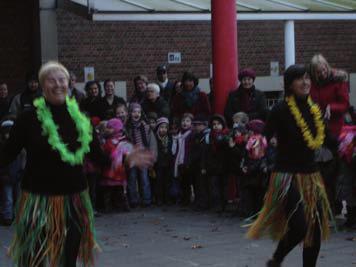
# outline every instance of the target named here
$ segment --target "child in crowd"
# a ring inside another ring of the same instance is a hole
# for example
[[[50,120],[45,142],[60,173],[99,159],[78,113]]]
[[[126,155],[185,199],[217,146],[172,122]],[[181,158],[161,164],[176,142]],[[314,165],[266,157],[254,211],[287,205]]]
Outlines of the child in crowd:
[[[153,132],[147,123],[143,120],[142,115],[142,109],[140,104],[136,103],[131,103],[129,109],[129,118],[127,128],[128,135],[130,139],[135,146],[143,147],[150,150],[157,156],[157,144],[156,139]],[[140,199],[142,199],[142,203],[144,207],[150,206],[152,202],[151,188],[147,169],[139,169],[134,167],[129,170],[128,187],[128,193],[130,205],[133,208],[137,207],[140,203]],[[139,193],[138,188],[140,188],[141,198]]]
[[[153,112],[148,112],[146,118],[147,116],[147,122],[149,126],[150,126],[152,130],[155,130],[156,129],[157,121],[158,118],[157,113]]]
[[[173,137],[172,152],[174,156],[174,164],[173,168],[174,172],[174,178],[172,184],[171,191],[171,195],[183,205],[186,206],[190,204],[192,194],[191,189],[191,178],[188,160],[192,131],[191,131],[193,115],[189,113],[184,113],[181,120],[181,126],[178,134]]]
[[[125,156],[129,154],[132,150],[132,144],[128,141],[126,136],[125,136],[123,124],[121,120],[117,118],[113,118],[108,121],[106,125],[106,141],[103,147],[103,151],[111,158],[111,165],[103,170],[103,176],[100,181],[100,185],[103,189],[104,210],[108,212],[114,209],[121,209],[125,211],[129,211],[129,206],[126,194],[127,179],[124,161]]]
[[[148,174],[150,182],[151,189],[152,195],[152,200],[155,204],[157,201],[156,189],[157,187],[157,175],[154,167],[152,167],[148,169]],[[158,117],[156,112],[148,112],[146,115],[146,119],[149,126],[152,132],[154,133],[156,132],[156,128],[157,122]]]
[[[249,119],[248,115],[244,112],[238,112],[234,114],[232,118],[233,122],[233,128],[238,126],[241,125],[246,126],[249,121]]]
[[[210,122],[211,129],[209,141],[209,147],[207,165],[207,170],[208,176],[210,180],[212,191],[212,207],[214,211],[220,212],[224,211],[228,199],[227,198],[228,177],[229,173],[227,164],[228,160],[229,144],[230,132],[227,128],[225,118],[218,114],[216,114],[211,117]]]
[[[266,160],[267,144],[267,140],[262,134],[265,125],[263,121],[259,120],[252,120],[246,125],[249,132],[249,135],[246,146],[245,154],[241,163],[241,168],[242,172],[241,183],[240,209],[242,212],[242,216],[251,216],[257,213],[261,209],[264,194],[267,184],[267,165]]]
[[[243,157],[245,153],[245,148],[248,136],[247,133],[247,127],[243,124],[233,124],[235,125],[232,131],[231,138],[230,136],[229,143],[230,150],[229,153],[229,158],[228,163],[230,166],[229,170],[235,179],[235,185],[238,199],[244,194],[241,192],[242,185],[241,187],[242,175],[242,171],[240,167]],[[238,205],[238,208],[236,212],[238,216],[244,213],[241,209],[241,205]]]
[[[116,118],[118,118],[122,121],[123,125],[126,125],[128,118],[128,110],[126,104],[120,103],[119,103],[116,108],[115,113],[116,114]]]
[[[171,183],[172,177],[172,166],[173,162],[172,147],[173,142],[172,137],[169,133],[169,121],[167,117],[162,117],[157,120],[156,130],[157,146],[158,150],[157,159],[155,167],[156,173],[156,183],[155,192],[157,205],[168,204],[170,200],[169,191]]]
[[[14,215],[14,204],[18,195],[20,188],[20,182],[23,170],[24,155],[20,154],[13,162],[6,167],[0,168],[0,181],[2,190],[0,196],[1,205],[0,216],[0,224],[6,226],[10,226],[12,223]],[[14,119],[5,119],[1,122],[0,129],[0,150],[9,137],[10,130],[14,124]]]
[[[211,195],[211,188],[207,174],[207,160],[209,140],[210,129],[208,127],[208,118],[202,115],[198,115],[194,117],[192,122],[193,136],[192,135],[191,147],[189,155],[189,163],[191,167],[192,171],[193,185],[195,197],[194,209],[198,211],[209,209],[211,202],[209,198]]]
[[[174,136],[178,134],[180,129],[180,120],[177,118],[172,118],[171,121],[169,130],[169,134],[172,136]]]

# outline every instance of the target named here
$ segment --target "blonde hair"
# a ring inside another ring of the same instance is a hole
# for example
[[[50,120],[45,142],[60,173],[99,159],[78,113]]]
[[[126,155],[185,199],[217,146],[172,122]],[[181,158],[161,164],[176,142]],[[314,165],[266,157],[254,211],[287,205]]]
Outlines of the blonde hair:
[[[317,83],[321,81],[320,80],[318,73],[317,75],[317,70],[319,66],[324,65],[325,65],[328,71],[328,76],[331,72],[331,66],[322,54],[317,54],[313,56],[310,63],[310,75],[312,80]]]
[[[38,74],[40,84],[43,86],[43,83],[48,74],[51,72],[58,70],[64,73],[67,80],[69,83],[70,75],[67,69],[60,63],[56,61],[49,61],[41,66],[41,67]]]
[[[234,114],[232,118],[234,120],[240,120],[242,124],[246,125],[249,121],[249,119],[248,115],[244,112],[238,112]]]

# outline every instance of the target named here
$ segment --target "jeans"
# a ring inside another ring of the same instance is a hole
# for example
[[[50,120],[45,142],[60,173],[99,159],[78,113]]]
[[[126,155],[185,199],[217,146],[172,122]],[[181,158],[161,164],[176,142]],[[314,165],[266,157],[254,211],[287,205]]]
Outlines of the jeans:
[[[148,205],[152,204],[151,203],[151,190],[150,183],[148,175],[148,171],[149,170],[145,169],[132,168],[129,172],[128,185],[128,192],[129,200],[130,204],[132,204],[136,205],[140,203],[140,193],[138,192],[141,192],[142,200],[143,204]]]

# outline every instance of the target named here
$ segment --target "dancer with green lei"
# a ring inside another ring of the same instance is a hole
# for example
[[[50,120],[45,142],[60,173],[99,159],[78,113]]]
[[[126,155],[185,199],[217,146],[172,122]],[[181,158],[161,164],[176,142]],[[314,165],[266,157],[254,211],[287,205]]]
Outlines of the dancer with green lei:
[[[331,212],[323,182],[314,159],[314,151],[323,144],[325,137],[325,129],[322,119],[322,115],[317,105],[313,103],[309,95],[311,83],[307,70],[303,65],[292,65],[284,73],[285,99],[274,107],[267,121],[265,131],[267,138],[276,137],[278,142],[275,169],[270,178],[269,187],[265,197],[264,205],[257,218],[250,228],[247,234],[248,238],[258,238],[265,233],[269,233],[272,239],[280,241],[272,259],[267,262],[267,267],[278,267],[289,252],[300,243],[304,241],[303,254],[303,267],[310,267],[316,265],[322,239],[327,239],[329,232],[329,220]]]
[[[14,238],[9,250],[9,254],[13,259],[16,267],[42,267],[46,266],[55,267],[75,267],[78,257],[84,267],[94,265],[94,255],[93,251],[97,246],[94,227],[93,212],[87,188],[87,183],[83,171],[83,161],[86,156],[103,165],[108,164],[109,160],[102,152],[98,141],[92,129],[89,119],[81,113],[75,100],[67,96],[69,76],[67,69],[62,65],[56,62],[48,62],[42,66],[39,72],[39,80],[43,90],[43,96],[34,101],[35,110],[25,112],[19,116],[10,134],[10,138],[0,154],[0,166],[4,166],[10,163],[22,149],[26,149],[27,159],[24,176],[21,184],[22,190],[17,206],[16,217],[14,221],[15,233]],[[136,148],[126,159],[126,163],[131,166],[146,167],[153,163],[153,154]]]

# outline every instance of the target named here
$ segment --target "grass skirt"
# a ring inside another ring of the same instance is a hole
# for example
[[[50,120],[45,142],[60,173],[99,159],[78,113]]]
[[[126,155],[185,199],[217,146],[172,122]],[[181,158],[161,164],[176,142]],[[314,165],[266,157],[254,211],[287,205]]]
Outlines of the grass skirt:
[[[81,261],[83,266],[89,266],[93,265],[93,250],[96,246],[94,227],[93,212],[89,196],[87,190],[77,194],[69,195],[50,196],[35,194],[23,191],[18,202],[15,224],[15,235],[8,254],[13,258],[16,267],[32,267],[43,266],[58,267],[63,265],[65,255],[63,254],[69,222],[73,222],[78,227],[81,237],[79,252],[78,256]]]
[[[317,221],[320,228],[322,241],[329,237],[329,219],[332,214],[322,178],[319,172],[303,174],[299,173],[295,174],[289,173],[282,173],[278,172],[272,174],[270,179],[268,191],[265,196],[264,205],[259,213],[257,218],[249,229],[247,235],[248,238],[256,239],[265,234],[269,234],[273,240],[281,240],[288,230],[288,221],[294,213],[286,214],[285,207],[287,199],[287,195],[290,187],[292,186],[296,188],[300,194],[300,199],[295,208],[302,203],[304,207],[305,218],[307,225],[307,233],[304,240],[304,246],[311,246],[314,234],[314,229]]]

